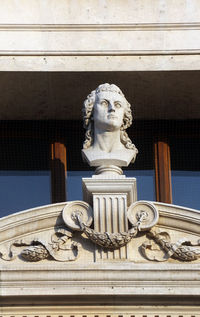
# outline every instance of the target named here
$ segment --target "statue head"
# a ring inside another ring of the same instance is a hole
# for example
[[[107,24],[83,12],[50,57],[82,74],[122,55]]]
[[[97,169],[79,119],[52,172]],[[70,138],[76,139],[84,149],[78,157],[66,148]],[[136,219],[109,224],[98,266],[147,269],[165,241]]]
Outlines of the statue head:
[[[120,103],[123,103],[123,110],[119,110],[118,117],[113,116],[113,120],[107,120],[106,115],[104,118],[102,112],[102,119],[100,114],[99,120],[103,121],[99,123],[103,126],[103,123],[105,127],[110,125],[110,128],[116,129],[119,128],[120,130],[120,140],[123,145],[128,149],[135,149],[134,145],[131,141],[126,132],[126,129],[131,126],[132,122],[132,118],[131,107],[121,90],[116,85],[112,84],[105,83],[100,85],[88,95],[83,105],[83,114],[84,128],[86,129],[85,140],[83,144],[83,148],[86,149],[93,145],[94,137],[94,130],[95,120],[94,111],[95,105],[97,106],[100,98],[104,95],[108,94],[109,96],[112,94],[112,99],[120,100]],[[111,119],[112,115],[108,118]],[[112,112],[112,110],[109,111]]]

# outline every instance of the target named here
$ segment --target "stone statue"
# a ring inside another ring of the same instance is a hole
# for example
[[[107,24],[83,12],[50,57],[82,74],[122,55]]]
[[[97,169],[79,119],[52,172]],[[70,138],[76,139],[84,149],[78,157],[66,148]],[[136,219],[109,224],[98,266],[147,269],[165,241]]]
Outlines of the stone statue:
[[[132,125],[132,118],[131,107],[121,90],[115,85],[106,83],[99,86],[89,94],[84,102],[83,112],[84,128],[86,129],[85,140],[83,144],[83,149],[82,151],[83,159],[87,161],[90,166],[107,166],[111,165],[120,166],[128,166],[130,162],[134,163],[138,151],[135,146],[131,141],[126,132],[126,129]]]

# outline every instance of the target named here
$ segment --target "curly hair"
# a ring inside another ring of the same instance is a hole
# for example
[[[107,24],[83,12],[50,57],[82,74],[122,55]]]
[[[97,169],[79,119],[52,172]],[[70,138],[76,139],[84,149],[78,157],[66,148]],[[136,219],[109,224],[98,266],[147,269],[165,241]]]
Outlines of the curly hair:
[[[125,130],[132,125],[132,118],[131,107],[124,95],[120,89],[120,88],[113,84],[111,84],[105,83],[100,85],[88,95],[86,99],[83,104],[83,119],[84,127],[86,130],[85,136],[85,140],[83,144],[83,148],[86,149],[90,147],[93,143],[94,135],[94,123],[92,119],[93,108],[95,103],[96,97],[96,95],[100,92],[105,91],[109,91],[117,93],[124,97],[124,98],[126,102],[126,107],[123,120],[123,123],[120,129],[120,140],[123,145],[128,149],[133,149],[137,150],[134,144],[133,144]]]

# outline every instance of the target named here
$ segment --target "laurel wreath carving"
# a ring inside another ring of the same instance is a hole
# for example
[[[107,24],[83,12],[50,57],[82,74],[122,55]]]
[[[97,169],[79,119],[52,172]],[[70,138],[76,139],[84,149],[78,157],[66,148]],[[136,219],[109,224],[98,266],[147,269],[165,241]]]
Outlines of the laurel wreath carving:
[[[150,240],[145,241],[141,246],[141,250],[143,254],[148,260],[161,262],[166,261],[170,258],[173,258],[180,261],[187,261],[189,262],[197,260],[200,258],[200,240],[197,241],[197,243],[193,243],[187,239],[183,238],[174,243],[171,242],[171,238],[168,232],[158,232],[153,229],[147,233],[147,236]],[[156,245],[161,247],[159,249]]]

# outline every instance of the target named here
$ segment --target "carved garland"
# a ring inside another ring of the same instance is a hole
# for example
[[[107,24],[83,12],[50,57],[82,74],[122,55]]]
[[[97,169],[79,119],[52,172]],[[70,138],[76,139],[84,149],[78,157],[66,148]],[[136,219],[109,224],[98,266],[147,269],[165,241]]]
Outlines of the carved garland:
[[[53,259],[57,261],[74,261],[78,258],[81,245],[75,241],[72,241],[74,231],[80,231],[84,233],[90,241],[106,249],[111,250],[119,249],[131,241],[131,239],[136,238],[139,232],[146,231],[146,237],[150,239],[146,241],[140,246],[142,254],[149,260],[154,261],[167,261],[170,257],[182,261],[194,261],[200,258],[200,240],[195,243],[193,243],[187,239],[183,238],[172,244],[169,233],[165,232],[158,232],[153,228],[158,221],[159,214],[156,208],[152,203],[142,201],[132,204],[127,211],[128,220],[132,227],[128,232],[111,233],[107,232],[97,232],[90,227],[93,220],[93,213],[92,209],[87,203],[80,201],[74,201],[66,205],[62,214],[64,222],[69,229],[62,227],[56,228],[54,233],[50,237],[50,241],[38,238],[30,240],[27,238],[13,242],[9,248],[5,248],[5,251],[0,250],[0,255],[3,260],[8,261],[14,260],[17,256],[25,261],[34,262],[46,259]]]
[[[198,248],[195,246],[200,246],[200,240],[197,241],[197,243],[193,243],[184,237],[175,243],[172,243],[170,236],[167,232],[159,232],[152,229],[151,231],[147,233],[147,238],[152,239],[144,242],[141,247],[141,250],[143,254],[148,260],[161,262],[166,261],[170,258],[173,258],[182,261],[194,261],[200,258],[200,247]]]
[[[80,201],[70,202],[64,209],[63,212],[63,219],[66,225],[73,230],[83,231],[87,237],[94,243],[106,249],[118,249],[126,245],[131,239],[136,237],[139,231],[145,231],[150,229],[157,223],[158,219],[158,212],[154,205],[148,202],[138,203],[138,202],[131,205],[128,210],[127,215],[129,221],[132,226],[132,228],[127,232],[112,233],[106,232],[97,232],[90,227],[93,220],[93,212],[91,208],[87,203]]]
[[[79,251],[81,247],[81,245],[75,241],[71,241],[72,233],[64,228],[57,228],[55,233],[51,234],[50,242],[39,239],[34,239],[30,241],[28,239],[17,240],[10,245],[9,252],[5,251],[6,252],[0,251],[1,259],[8,261],[14,260],[18,256],[23,259],[30,262],[34,262],[46,259],[52,259],[63,262],[68,261],[73,261],[77,259],[79,255]],[[19,248],[23,250],[19,254]]]

